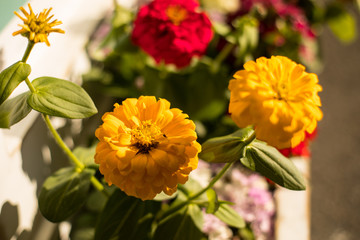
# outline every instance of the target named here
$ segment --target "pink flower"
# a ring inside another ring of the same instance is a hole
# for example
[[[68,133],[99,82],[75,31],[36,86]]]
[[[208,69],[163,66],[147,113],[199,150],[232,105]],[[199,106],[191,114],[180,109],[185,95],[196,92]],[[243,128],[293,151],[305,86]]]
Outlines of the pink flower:
[[[186,67],[194,56],[200,56],[204,55],[207,47],[213,35],[210,21],[206,14],[198,11],[198,3],[192,0],[156,0],[142,7],[139,11],[136,19],[134,23],[135,25],[131,36],[133,43],[137,45],[154,58],[157,63],[163,61],[167,64],[174,64],[179,68]]]

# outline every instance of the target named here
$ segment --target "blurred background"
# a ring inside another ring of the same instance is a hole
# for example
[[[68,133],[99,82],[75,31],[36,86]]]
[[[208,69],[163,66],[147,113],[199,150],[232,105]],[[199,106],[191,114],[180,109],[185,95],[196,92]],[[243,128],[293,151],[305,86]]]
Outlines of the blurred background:
[[[345,45],[337,40],[326,27],[321,37],[321,50],[324,62],[324,67],[319,77],[323,90],[321,94],[324,116],[323,120],[319,123],[318,138],[312,143],[311,172],[311,240],[354,240],[359,239],[360,231],[358,224],[360,220],[360,158],[360,93],[360,41],[358,37],[354,42]],[[0,13],[0,32],[13,16],[13,12],[26,2],[22,0],[10,1],[1,0]],[[356,18],[359,27],[360,23],[358,11],[350,9]],[[17,214],[16,210],[10,207],[5,209]],[[35,133],[37,130],[32,129]]]
[[[320,83],[323,87],[323,91],[320,95],[322,100],[324,116],[323,120],[319,123],[318,138],[312,143],[311,176],[311,185],[312,189],[311,202],[311,239],[316,240],[328,239],[333,240],[352,240],[359,239],[360,231],[358,224],[360,220],[360,182],[359,178],[360,166],[360,93],[360,42],[359,37],[352,43],[347,45],[341,44],[330,32],[326,27],[321,39],[321,50],[324,57],[324,68],[319,77]],[[359,14],[354,12],[359,27]]]

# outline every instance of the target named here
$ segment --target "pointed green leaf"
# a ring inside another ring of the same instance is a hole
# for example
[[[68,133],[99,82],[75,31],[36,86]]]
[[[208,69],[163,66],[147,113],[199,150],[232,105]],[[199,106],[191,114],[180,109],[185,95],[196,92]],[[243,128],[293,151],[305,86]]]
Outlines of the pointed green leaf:
[[[212,162],[221,163],[231,162],[239,159],[242,155],[243,149],[246,145],[246,140],[253,134],[254,130],[250,128],[245,128],[237,131],[236,132],[226,136],[213,138],[208,140],[202,144],[202,150],[199,155],[200,158],[208,162]]]
[[[94,175],[95,171],[91,169],[84,169],[80,172],[72,167],[68,167],[59,170],[49,177],[47,178],[42,187],[38,198],[39,208],[44,217],[53,222],[59,222],[65,220],[78,211],[85,202],[90,185],[90,178]]]
[[[222,221],[230,226],[237,228],[244,228],[246,224],[245,223],[244,219],[232,208],[227,204],[225,203],[221,203],[218,210],[213,214]]]
[[[73,152],[80,162],[82,162],[85,166],[90,167],[98,168],[98,163],[97,165],[94,161],[95,152],[96,148],[96,144],[92,146],[87,148],[83,147],[76,147]]]
[[[97,110],[92,100],[83,88],[78,85],[68,81],[50,77],[41,77],[34,80],[32,83],[36,90],[37,91],[31,94],[28,100],[28,104],[35,110],[48,115],[61,117],[75,119],[79,119],[89,117],[97,113]]]
[[[24,118],[30,113],[31,109],[31,108],[27,103],[27,99],[30,94],[30,92],[26,92],[24,93],[19,95],[11,99],[6,100],[0,107],[0,128],[8,128],[18,122]]]
[[[201,229],[203,222],[203,215],[200,207],[195,204],[189,204],[183,208],[171,215],[170,215],[161,221],[156,229],[153,239],[160,240],[170,240],[168,239],[177,240],[199,240],[203,235]]]
[[[0,74],[0,105],[6,100],[17,86],[28,77],[31,71],[31,67],[27,64],[22,62],[18,62],[3,70]]]
[[[291,160],[283,156],[277,149],[262,142],[256,140],[246,147],[245,153],[245,157],[240,160],[245,166],[254,171],[258,172],[283,187],[293,190],[305,190],[306,186],[304,178],[296,167]]]
[[[95,240],[112,239],[121,239],[138,240],[147,239],[151,231],[151,226],[156,212],[160,209],[161,203],[154,201],[142,201],[136,198],[128,196],[118,189],[111,195],[111,196],[99,218],[96,228],[95,235]]]

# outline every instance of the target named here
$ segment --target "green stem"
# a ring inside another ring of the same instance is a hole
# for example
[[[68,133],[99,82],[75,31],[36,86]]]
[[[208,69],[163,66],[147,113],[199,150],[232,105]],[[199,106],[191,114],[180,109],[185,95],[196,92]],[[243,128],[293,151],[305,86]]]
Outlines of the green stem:
[[[94,187],[99,191],[105,195],[106,197],[110,197],[109,193],[108,193],[104,187],[95,176],[92,176],[90,180]]]
[[[85,167],[85,165],[81,162],[78,159],[68,147],[53,126],[50,120],[48,115],[44,114],[42,114],[44,120],[48,128],[52,134],[54,138],[57,143],[74,163],[78,169],[82,171]],[[92,176],[90,180],[94,187],[108,197],[109,197],[108,193],[105,190],[104,186],[93,176]]]
[[[25,82],[29,88],[32,93],[36,92],[36,90],[32,84],[31,83],[29,79],[27,78],[26,77]]]
[[[224,174],[230,167],[233,163],[234,162],[228,162],[223,168],[211,181],[206,187],[197,193],[191,196],[186,200],[188,201],[181,202],[172,206],[165,211],[164,213],[159,216],[159,219],[162,219],[168,216],[187,205],[188,204],[193,200],[199,197],[200,196],[213,186]]]
[[[63,150],[69,157],[80,171],[82,171],[85,167],[85,165],[81,162],[79,160],[68,147],[62,139],[59,134],[56,130],[51,123],[51,122],[48,115],[44,114],[42,115],[46,124],[53,136],[56,142]],[[109,195],[105,190],[104,186],[103,186],[93,175],[90,180],[94,187],[101,192],[107,197],[109,197]],[[35,44],[35,42],[29,40],[28,44],[25,51],[23,58],[20,60],[24,63],[26,63]],[[29,78],[26,78],[25,81],[26,84],[29,88],[32,93],[36,92],[36,90],[29,80]]]
[[[28,43],[28,44],[22,59],[21,61],[25,63],[26,63],[27,60],[29,56],[31,51],[33,48],[35,44],[35,42],[29,40]]]
[[[221,64],[231,52],[234,46],[235,45],[231,43],[227,43],[223,49],[221,51],[216,57],[213,62],[212,66],[212,70],[214,73],[217,72]]]
[[[85,168],[85,165],[78,160],[77,158],[67,146],[62,139],[56,130],[53,126],[50,120],[48,115],[44,114],[43,113],[43,117],[46,124],[52,134],[54,138],[57,143],[69,157],[78,168],[82,170],[83,169]]]
[[[44,114],[42,114],[44,120],[48,128],[52,134],[54,138],[57,143],[63,150],[73,162],[80,171],[82,171],[85,167],[85,165],[81,162],[78,159],[68,147],[64,142],[56,130],[53,126],[50,120],[48,115]],[[94,187],[101,192],[106,196],[109,197],[109,195],[105,190],[104,186],[93,176],[92,176],[90,180]],[[35,44],[35,42],[31,41],[29,41],[26,49],[22,59],[21,61],[25,63],[26,63],[27,60]],[[25,81],[27,85],[32,93],[36,92],[36,90],[27,77]]]
[[[35,42],[29,40],[28,43],[27,47],[25,51],[22,59],[21,62],[26,63],[27,60],[35,44]],[[33,86],[28,78],[26,78],[25,81],[27,85],[32,93],[36,92],[36,90]]]

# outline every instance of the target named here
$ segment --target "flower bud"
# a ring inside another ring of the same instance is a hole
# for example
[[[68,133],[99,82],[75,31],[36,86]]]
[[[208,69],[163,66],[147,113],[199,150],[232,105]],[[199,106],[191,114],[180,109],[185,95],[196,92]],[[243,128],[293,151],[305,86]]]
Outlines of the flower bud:
[[[231,134],[226,136],[213,138],[203,143],[202,147],[202,151],[199,155],[200,158],[208,162],[221,163],[225,163],[234,161],[239,159],[242,155],[244,147],[249,143],[249,139],[255,131],[250,128],[244,128],[246,129],[241,129]]]

